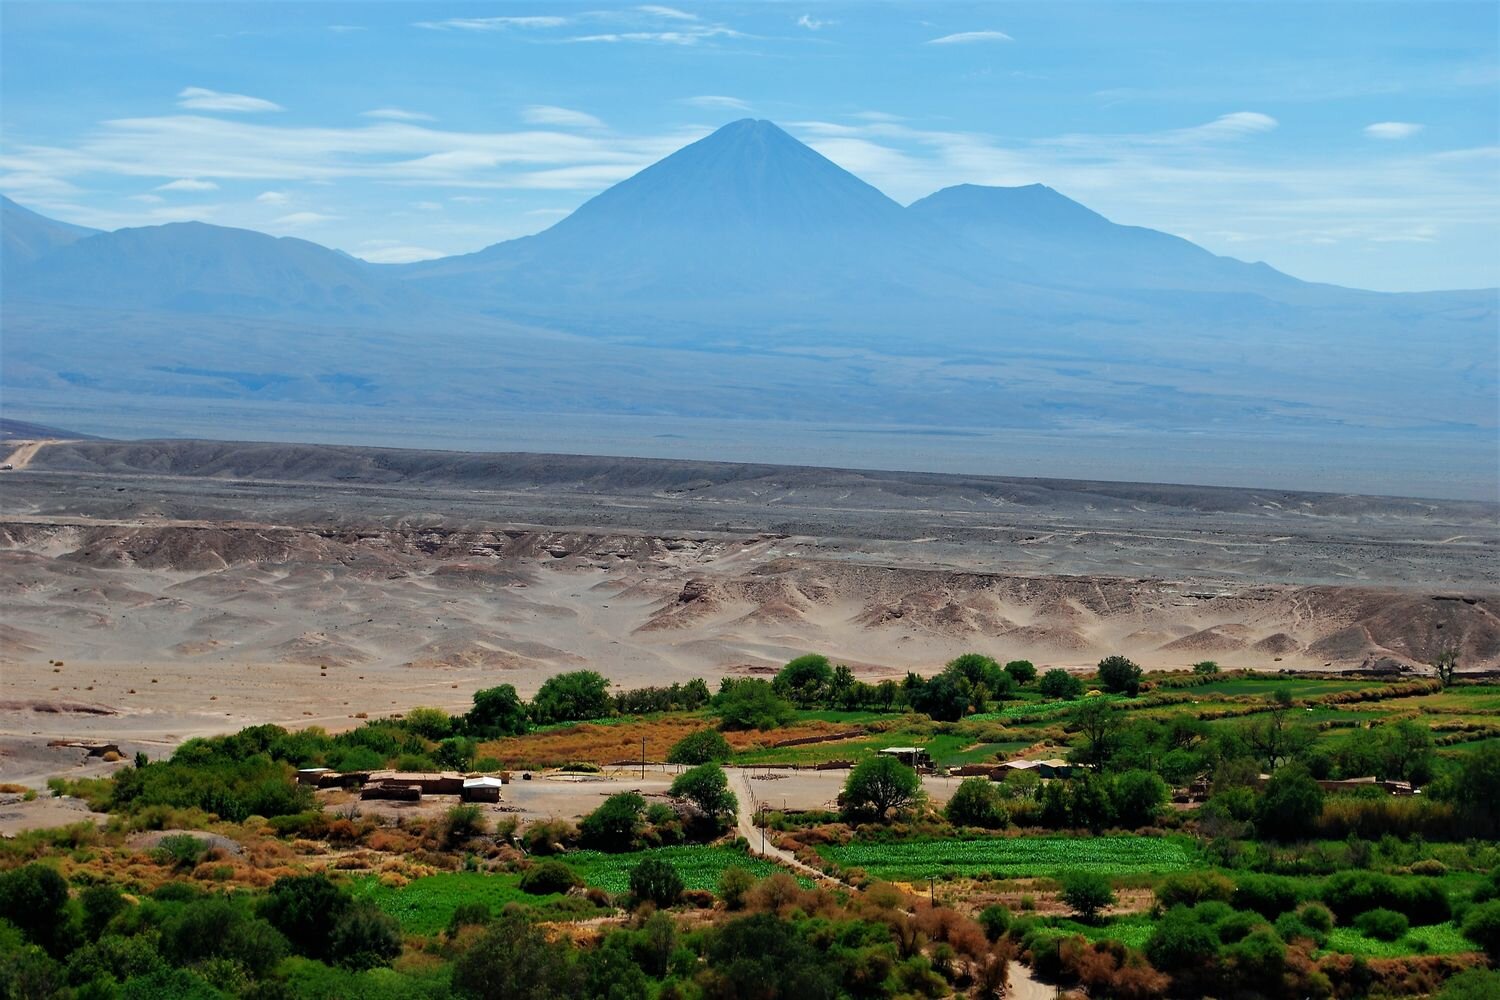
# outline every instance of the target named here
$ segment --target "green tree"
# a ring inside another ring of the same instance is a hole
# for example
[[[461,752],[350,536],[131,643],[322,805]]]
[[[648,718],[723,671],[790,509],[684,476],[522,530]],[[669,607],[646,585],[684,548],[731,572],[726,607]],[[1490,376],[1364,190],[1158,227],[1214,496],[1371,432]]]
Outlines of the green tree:
[[[1157,820],[1170,795],[1170,789],[1158,775],[1145,770],[1131,770],[1119,775],[1114,781],[1111,791],[1111,798],[1117,822],[1126,827],[1135,828],[1151,825]]]
[[[775,729],[787,724],[794,718],[795,713],[792,705],[776,693],[771,684],[761,679],[751,678],[737,680],[726,678],[728,682],[713,699],[712,704],[721,720],[721,728],[726,730]]]
[[[649,901],[662,908],[670,907],[679,900],[684,889],[684,884],[675,867],[663,859],[648,856],[630,871],[629,880],[630,895],[636,903]]]
[[[721,733],[713,729],[702,729],[690,734],[679,741],[669,751],[667,759],[669,763],[695,765],[718,761],[729,761],[733,751],[729,743]]]
[[[472,709],[465,718],[467,730],[477,737],[498,737],[518,735],[527,730],[527,717],[525,708],[513,685],[506,684],[474,692]]]
[[[462,771],[471,769],[477,750],[477,744],[473,739],[459,736],[444,738],[439,744],[434,754],[435,760],[441,767]]]
[[[624,792],[612,795],[580,822],[580,833],[585,843],[600,850],[615,852],[631,850],[640,832],[645,805],[645,799],[635,792]]]
[[[957,676],[944,672],[924,681],[919,678],[908,690],[908,698],[912,709],[937,721],[958,721],[967,712],[972,700],[971,690]]]
[[[37,862],[0,874],[0,917],[16,926],[29,941],[53,953],[64,951],[67,922],[68,887],[65,880],[51,867]]]
[[[1219,666],[1215,661],[1205,660],[1194,664],[1192,669],[1195,675],[1214,675],[1220,672]]]
[[[575,995],[579,981],[570,960],[571,948],[564,944],[555,944],[521,914],[507,912],[493,922],[488,931],[454,962],[451,982],[453,991],[458,996],[475,1000],[551,1000]]]
[[[1323,808],[1323,790],[1305,769],[1295,764],[1278,770],[1271,778],[1256,804],[1255,819],[1257,833],[1263,838],[1286,841],[1306,838],[1315,833]]]
[[[945,814],[950,823],[959,826],[971,826],[992,829],[1003,827],[1008,823],[1009,817],[1002,804],[1000,794],[989,779],[984,777],[973,777],[964,780],[955,791],[945,809]]]
[[[703,976],[704,994],[716,1000],[834,1000],[841,992],[835,969],[825,953],[808,942],[797,924],[770,914],[758,914],[726,922],[708,938],[705,949],[708,967]]]
[[[632,956],[626,935],[617,933],[605,939],[600,946],[584,954],[581,960],[581,979],[579,1000],[649,1000],[654,994],[650,980]]]
[[[722,767],[716,763],[706,763],[690,769],[677,776],[670,787],[669,794],[675,797],[686,799],[711,818],[720,819],[733,816],[737,808],[737,797],[729,790],[727,778]]]
[[[1017,686],[1028,684],[1035,680],[1038,674],[1036,667],[1030,660],[1014,660],[1006,663],[1004,667],[1005,672],[1009,675]]]
[[[323,873],[278,878],[260,901],[258,914],[287,938],[301,955],[324,961],[331,960],[331,937],[333,928],[353,904],[351,898]]]
[[[1097,667],[1100,683],[1106,692],[1124,694],[1133,697],[1139,693],[1143,675],[1142,668],[1124,656],[1112,655],[1100,661]]]
[[[795,658],[787,663],[778,673],[773,682],[776,693],[806,707],[820,704],[828,694],[834,675],[833,667],[826,656],[810,653]]]
[[[544,682],[530,705],[530,717],[540,724],[591,720],[606,717],[610,714],[612,702],[607,691],[611,683],[596,671],[582,670],[553,675]]]
[[[189,902],[167,919],[162,928],[161,951],[174,965],[190,965],[213,959],[228,959],[239,963],[252,977],[261,978],[281,961],[289,950],[287,939],[265,920],[254,918],[243,908],[223,897],[210,897]]]
[[[402,722],[403,727],[409,731],[430,740],[441,740],[450,734],[453,722],[447,712],[435,707],[416,707],[406,712]]]
[[[1070,727],[1076,730],[1083,740],[1076,750],[1081,762],[1099,768],[1107,766],[1113,757],[1118,746],[1123,724],[1123,716],[1119,709],[1097,696],[1083,700],[1072,712]]]
[[[1062,880],[1061,898],[1084,921],[1093,921],[1100,912],[1115,903],[1115,895],[1109,879],[1101,874],[1088,871],[1073,871],[1065,874]]]
[[[329,939],[330,949],[339,965],[356,970],[364,970],[386,965],[402,953],[402,939],[400,929],[395,919],[381,910],[370,900],[362,899],[353,902],[333,926]]]
[[[1431,663],[1442,685],[1446,687],[1451,685],[1456,675],[1459,661],[1458,648],[1451,643],[1442,645],[1434,656]]]
[[[1049,698],[1070,700],[1078,698],[1083,692],[1083,685],[1080,679],[1061,668],[1053,668],[1044,674],[1039,683],[1039,691]]]
[[[904,809],[915,801],[920,792],[920,778],[914,770],[893,757],[886,755],[878,755],[856,766],[846,781],[841,798],[845,812],[851,816],[868,816],[882,821],[890,811]]]
[[[1434,791],[1440,798],[1453,803],[1472,835],[1494,837],[1500,834],[1500,796],[1496,790],[1500,788],[1500,745],[1492,741],[1463,755],[1454,773],[1445,777]]]

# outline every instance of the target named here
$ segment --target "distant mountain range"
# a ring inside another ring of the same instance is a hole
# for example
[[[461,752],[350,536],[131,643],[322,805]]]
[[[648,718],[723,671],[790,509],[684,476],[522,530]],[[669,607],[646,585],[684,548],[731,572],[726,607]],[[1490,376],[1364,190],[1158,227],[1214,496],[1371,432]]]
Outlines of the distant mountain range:
[[[1252,430],[1334,436],[1349,428],[1487,436],[1496,432],[1496,291],[1384,294],[1303,282],[1265,266],[1217,256],[1175,235],[1116,224],[1047,187],[951,186],[905,208],[767,121],[731,123],[598,195],[546,231],[464,255],[408,265],[373,265],[306,241],[192,222],[101,232],[54,221],[3,200],[4,384],[11,399],[33,400],[60,389],[182,407],[188,399],[267,400],[433,412],[449,406],[514,413],[562,406],[567,412],[773,418],[1083,432],[1111,428]],[[712,395],[664,388],[712,386]]]

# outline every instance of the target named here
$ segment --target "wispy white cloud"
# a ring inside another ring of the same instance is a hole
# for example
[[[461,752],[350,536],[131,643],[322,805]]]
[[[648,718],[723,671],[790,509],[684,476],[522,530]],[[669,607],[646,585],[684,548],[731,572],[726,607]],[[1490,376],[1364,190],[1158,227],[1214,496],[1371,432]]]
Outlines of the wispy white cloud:
[[[575,36],[567,40],[572,42],[593,43],[614,43],[637,42],[669,45],[692,46],[717,38],[740,38],[746,36],[738,30],[724,26],[712,26],[702,25],[680,30],[612,32]]]
[[[546,125],[573,128],[604,128],[604,122],[592,115],[581,111],[549,105],[531,105],[522,110],[522,119],[530,124]]]
[[[299,228],[336,220],[337,216],[311,211],[301,211],[282,216],[274,220],[273,225],[291,228]]]
[[[360,113],[361,117],[383,120],[416,122],[417,121],[435,121],[434,116],[424,113],[393,107],[385,107],[368,110]]]
[[[670,20],[691,21],[697,21],[701,19],[697,15],[674,8],[660,5],[640,5],[635,9],[645,14]]]
[[[1423,130],[1424,126],[1416,123],[1388,121],[1373,123],[1363,129],[1364,134],[1371,138],[1386,140],[1396,140],[1405,139],[1415,135]]]
[[[799,26],[812,31],[816,31],[822,28],[836,23],[835,21],[816,18],[808,14],[804,14],[797,18],[795,23]]]
[[[414,26],[428,30],[500,31],[513,28],[534,29],[557,28],[570,23],[570,18],[559,16],[496,16],[479,18],[453,18],[437,21],[423,21],[415,22]]]
[[[199,192],[216,191],[220,186],[212,181],[190,178],[182,178],[157,186],[156,191],[174,191]]]
[[[705,109],[716,110],[747,111],[751,110],[751,104],[741,99],[730,96],[720,95],[702,95],[680,99],[682,103]]]
[[[199,87],[187,87],[178,93],[178,106],[188,109],[202,111],[237,112],[249,113],[279,111],[284,110],[280,105],[265,99],[239,94],[221,92]]]
[[[423,247],[403,244],[401,241],[380,239],[364,241],[353,255],[371,263],[384,264],[399,264],[440,258],[447,255],[441,251]]]
[[[287,204],[291,199],[286,193],[273,190],[268,190],[258,195],[255,199],[257,203],[276,206]]]
[[[926,44],[940,45],[1003,42],[1010,42],[1014,40],[1011,36],[1004,32],[996,30],[977,30],[950,34],[928,40]]]

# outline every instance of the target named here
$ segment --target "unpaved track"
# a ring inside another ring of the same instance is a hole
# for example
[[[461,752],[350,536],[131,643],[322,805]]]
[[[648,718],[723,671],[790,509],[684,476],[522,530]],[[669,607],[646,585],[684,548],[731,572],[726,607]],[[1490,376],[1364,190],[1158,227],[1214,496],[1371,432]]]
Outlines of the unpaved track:
[[[772,844],[755,824],[755,795],[751,785],[748,770],[741,768],[733,768],[729,771],[738,802],[737,823],[738,830],[750,846],[750,852],[781,864],[817,882],[832,883],[853,890],[852,886],[802,862],[791,853]]]
[[[21,441],[4,462],[12,467],[12,471],[18,471],[27,468],[43,447],[52,444],[64,443],[70,439],[41,439],[32,441]]]

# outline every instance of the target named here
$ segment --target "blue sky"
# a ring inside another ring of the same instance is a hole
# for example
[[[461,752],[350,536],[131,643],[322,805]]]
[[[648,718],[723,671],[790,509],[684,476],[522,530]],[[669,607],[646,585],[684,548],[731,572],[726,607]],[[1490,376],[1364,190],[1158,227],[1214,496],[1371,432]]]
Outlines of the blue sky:
[[[0,3],[0,191],[55,218],[108,228],[195,219],[306,238],[381,262],[467,251],[544,228],[601,189],[731,119],[767,117],[904,204],[946,185],[1046,183],[1120,222],[1171,230],[1222,254],[1268,262],[1300,277],[1370,288],[1406,290],[1500,285],[1500,10],[1495,3],[887,4],[730,3],[623,6],[559,3],[42,4]]]

